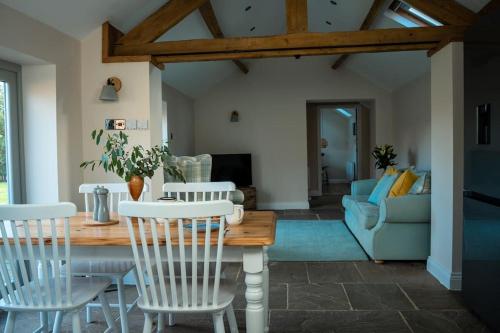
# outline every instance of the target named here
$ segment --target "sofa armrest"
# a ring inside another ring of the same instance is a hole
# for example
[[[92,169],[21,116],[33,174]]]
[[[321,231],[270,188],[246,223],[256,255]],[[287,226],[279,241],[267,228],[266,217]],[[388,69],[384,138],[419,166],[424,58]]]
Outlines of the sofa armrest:
[[[398,197],[386,198],[381,202],[380,207],[379,222],[390,223],[429,223],[431,219],[431,194],[420,194],[418,195],[407,195]]]
[[[356,195],[370,195],[377,183],[377,179],[367,179],[363,180],[353,181],[351,185],[351,193],[353,196]]]

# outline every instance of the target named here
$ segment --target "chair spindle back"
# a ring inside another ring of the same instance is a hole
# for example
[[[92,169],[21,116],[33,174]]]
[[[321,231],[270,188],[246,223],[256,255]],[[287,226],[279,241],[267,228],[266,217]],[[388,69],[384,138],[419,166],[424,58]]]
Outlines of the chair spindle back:
[[[221,266],[225,228],[225,215],[233,212],[233,204],[226,200],[208,202],[190,203],[155,203],[121,202],[119,206],[119,214],[127,217],[127,221],[135,263],[139,272],[139,285],[145,306],[149,308],[176,309],[190,309],[201,308],[206,309],[217,305],[221,274]],[[202,275],[198,273],[198,262],[203,264]],[[191,276],[188,276],[188,269],[191,264]],[[176,271],[176,262],[177,260],[180,273]],[[133,222],[132,217],[136,217],[138,222]],[[210,265],[215,265],[215,270],[211,270]],[[166,268],[161,264],[166,262]],[[197,293],[201,287],[201,294]]]
[[[163,191],[169,196],[174,196],[179,200],[187,202],[209,201],[220,200],[230,200],[231,192],[235,191],[236,188],[234,183],[230,182],[202,182],[198,183],[165,183],[163,186]]]
[[[70,236],[69,217],[76,215],[76,207],[72,202],[46,205],[8,205],[0,207],[0,233],[1,237],[0,254],[0,293],[5,303],[5,308],[11,307],[16,308],[45,309],[49,307],[58,307],[72,305],[71,277],[71,267]],[[66,274],[61,274],[64,269]]]
[[[129,194],[128,185],[127,183],[96,183],[92,184],[89,183],[80,185],[79,189],[79,193],[83,193],[85,201],[85,211],[88,212],[92,211],[93,207],[91,205],[93,202],[93,192],[96,186],[102,186],[109,190],[108,199],[109,208],[110,212],[116,212],[118,207],[119,202],[127,200],[132,200]],[[144,184],[143,192],[138,201],[144,201],[144,193],[149,192],[149,184]]]

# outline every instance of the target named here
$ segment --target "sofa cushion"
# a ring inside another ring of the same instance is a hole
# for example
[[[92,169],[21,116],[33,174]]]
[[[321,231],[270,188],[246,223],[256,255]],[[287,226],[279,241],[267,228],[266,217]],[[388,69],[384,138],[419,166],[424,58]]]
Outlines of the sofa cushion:
[[[342,199],[342,204],[345,209],[348,210],[352,209],[352,205],[356,203],[357,202],[367,202],[369,196],[367,195],[344,195]]]
[[[430,194],[431,192],[431,173],[428,171],[422,171],[414,173],[418,176],[418,178],[412,186],[409,192],[409,194]]]
[[[412,186],[418,178],[418,176],[414,174],[411,170],[405,170],[401,175],[396,181],[391,188],[389,193],[389,197],[396,197],[406,195],[409,191]]]
[[[357,219],[358,223],[366,229],[371,229],[377,224],[379,215],[379,206],[375,205],[368,202],[357,202],[352,204],[352,208],[351,209],[354,215]]]
[[[378,206],[383,199],[386,198],[391,188],[399,175],[397,174],[387,175],[389,174],[384,174],[382,178],[380,179],[370,195],[367,201]]]

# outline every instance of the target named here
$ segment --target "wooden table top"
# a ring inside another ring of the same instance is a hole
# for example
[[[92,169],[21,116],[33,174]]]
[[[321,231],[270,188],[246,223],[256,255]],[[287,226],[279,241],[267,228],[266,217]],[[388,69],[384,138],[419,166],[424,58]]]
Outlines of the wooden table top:
[[[128,229],[125,218],[117,215],[111,217],[119,220],[119,223],[114,225],[94,226],[86,225],[86,221],[92,220],[92,213],[78,213],[78,215],[70,218],[70,240],[72,246],[130,246],[130,241]],[[246,211],[242,223],[238,225],[229,225],[225,234],[224,241],[224,245],[231,246],[266,246],[274,244],[275,239],[276,221],[277,217],[275,213],[271,211]],[[56,226],[58,237],[58,242],[62,245],[63,239],[63,221],[56,221]],[[50,228],[47,222],[44,226],[44,240],[48,246],[50,243]],[[173,244],[177,245],[177,228],[176,223],[172,223],[171,230]],[[164,245],[165,241],[163,226],[159,224],[158,229],[159,238],[159,243]],[[146,232],[148,243],[152,244],[149,221],[144,224]],[[36,227],[34,224],[30,227],[33,244],[37,244],[36,233]],[[188,229],[185,228],[185,245],[191,245],[191,236]],[[216,245],[218,232],[214,230],[211,234],[211,244]],[[200,231],[198,234],[198,244],[203,245],[204,241],[204,237]],[[138,224],[134,223],[135,227],[136,239],[139,240]],[[23,228],[19,224],[18,229],[20,236],[23,234]]]

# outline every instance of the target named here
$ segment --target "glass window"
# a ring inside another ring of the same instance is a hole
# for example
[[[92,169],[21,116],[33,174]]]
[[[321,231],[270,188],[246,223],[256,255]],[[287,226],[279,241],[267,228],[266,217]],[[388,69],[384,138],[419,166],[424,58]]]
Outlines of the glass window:
[[[406,27],[421,27],[438,26],[442,26],[443,24],[437,20],[423,12],[409,5],[402,1],[397,0],[392,2],[388,9],[385,13],[386,16]]]
[[[14,70],[7,70],[0,68],[0,204],[17,203],[23,203],[21,153],[20,126],[18,86],[18,72]]]

